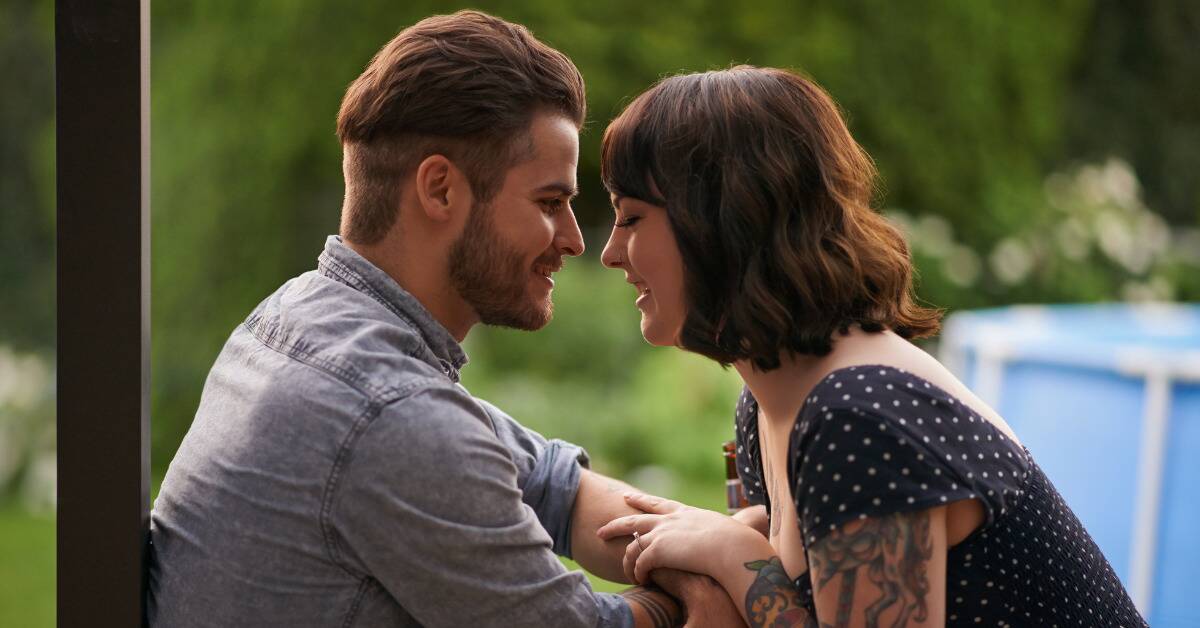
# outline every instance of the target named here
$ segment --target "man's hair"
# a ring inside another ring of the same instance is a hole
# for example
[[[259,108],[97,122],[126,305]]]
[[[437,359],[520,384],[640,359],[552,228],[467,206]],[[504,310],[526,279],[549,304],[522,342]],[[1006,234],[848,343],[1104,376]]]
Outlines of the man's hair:
[[[486,204],[502,186],[505,173],[531,151],[527,131],[535,114],[541,111],[560,113],[582,128],[586,110],[584,83],[578,70],[566,56],[536,39],[526,28],[478,11],[461,11],[455,14],[429,17],[402,31],[376,54],[364,72],[349,86],[338,115],[337,132],[345,152],[346,195],[341,226],[342,235],[352,242],[368,244],[380,241],[397,218],[401,183],[428,155],[443,154],[465,173],[477,202]]]
[[[937,332],[941,312],[916,305],[912,293],[912,268],[908,248],[901,234],[871,207],[876,175],[872,161],[851,136],[833,100],[815,83],[785,70],[739,66],[726,70],[665,78],[636,98],[606,130],[602,152],[602,177],[608,192],[665,207],[682,257],[687,311],[679,341],[681,347],[727,364],[748,359],[760,370],[777,368],[784,353],[825,355],[832,349],[833,334],[856,323],[869,332],[889,328],[906,338],[927,336]]]

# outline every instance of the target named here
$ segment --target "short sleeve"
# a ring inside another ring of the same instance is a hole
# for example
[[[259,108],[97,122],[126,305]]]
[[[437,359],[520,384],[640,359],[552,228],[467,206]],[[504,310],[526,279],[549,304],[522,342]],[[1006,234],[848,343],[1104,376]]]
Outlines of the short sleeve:
[[[736,448],[735,459],[738,475],[749,503],[753,505],[767,505],[767,494],[763,487],[761,465],[757,433],[757,402],[745,387],[739,398],[735,412],[735,442]]]
[[[1016,498],[1029,465],[1019,448],[1003,437],[995,427],[938,390],[924,386],[924,380],[882,368],[872,373],[840,372],[820,386],[797,420],[789,445],[789,477],[805,541],[810,545],[850,521],[931,508],[965,499],[977,499],[984,505],[987,528]]]

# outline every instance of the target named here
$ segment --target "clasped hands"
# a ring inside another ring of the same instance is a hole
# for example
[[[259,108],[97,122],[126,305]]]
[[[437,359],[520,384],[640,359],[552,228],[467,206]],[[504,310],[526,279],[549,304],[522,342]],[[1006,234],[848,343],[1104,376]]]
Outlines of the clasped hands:
[[[616,518],[597,530],[597,535],[605,540],[629,536],[635,537],[627,546],[622,563],[623,572],[633,583],[644,584],[652,580],[688,606],[688,626],[712,625],[717,626],[743,625],[741,615],[725,591],[721,576],[733,569],[744,569],[743,560],[753,560],[769,545],[765,537],[765,511],[760,507],[747,508],[746,516],[735,518],[712,511],[691,507],[669,499],[638,493],[625,493],[625,502],[642,513]]]

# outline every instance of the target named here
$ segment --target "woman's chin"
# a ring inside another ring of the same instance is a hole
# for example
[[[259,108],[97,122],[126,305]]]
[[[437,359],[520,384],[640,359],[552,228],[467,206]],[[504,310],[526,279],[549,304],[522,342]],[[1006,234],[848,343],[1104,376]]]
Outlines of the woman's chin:
[[[641,330],[643,338],[651,345],[656,346],[675,346],[675,338],[677,335],[665,330],[666,326],[658,324],[652,319],[643,314],[641,322]]]

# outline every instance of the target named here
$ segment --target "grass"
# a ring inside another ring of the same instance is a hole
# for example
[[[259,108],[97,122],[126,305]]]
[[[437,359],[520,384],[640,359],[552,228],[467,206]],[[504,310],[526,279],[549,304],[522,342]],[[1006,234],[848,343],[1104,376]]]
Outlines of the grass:
[[[56,523],[53,517],[33,515],[15,506],[0,506],[0,626],[51,627],[56,625]]]

